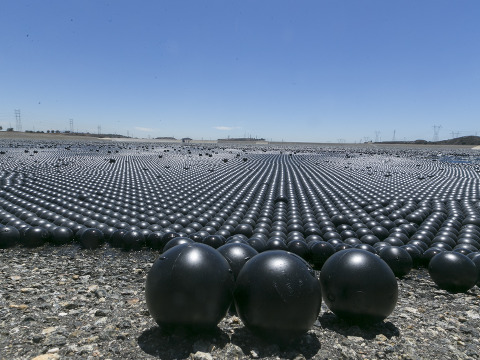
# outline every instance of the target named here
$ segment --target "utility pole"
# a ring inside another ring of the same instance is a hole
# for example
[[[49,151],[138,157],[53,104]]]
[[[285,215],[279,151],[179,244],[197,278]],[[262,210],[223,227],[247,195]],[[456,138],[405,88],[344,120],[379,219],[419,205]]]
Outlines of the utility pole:
[[[16,127],[16,131],[22,131],[21,116],[20,109],[15,109]]]
[[[441,128],[441,125],[434,125],[433,128],[434,132],[433,141],[435,142],[439,141],[439,132]]]

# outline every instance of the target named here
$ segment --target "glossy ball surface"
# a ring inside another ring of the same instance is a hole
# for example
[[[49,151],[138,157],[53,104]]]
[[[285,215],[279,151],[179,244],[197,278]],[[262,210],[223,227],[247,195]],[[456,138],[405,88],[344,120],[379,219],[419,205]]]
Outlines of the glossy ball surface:
[[[85,249],[93,249],[97,248],[103,243],[104,237],[103,233],[99,230],[94,228],[90,228],[85,230],[81,233],[81,235],[79,241],[81,246]]]
[[[217,251],[210,246],[198,243],[191,243],[178,245],[163,253],[154,263],[147,276],[145,288],[147,307],[154,320],[160,325],[168,328],[180,326],[195,330],[201,330],[215,327],[225,315],[232,301],[232,296],[234,285],[234,277],[227,260]]]
[[[437,285],[440,288],[455,293],[462,292],[466,292],[476,284],[478,275],[477,269],[475,264],[469,257],[457,252],[445,251],[434,256],[430,261],[428,268],[429,273],[432,279]]]
[[[396,277],[402,277],[408,274],[411,270],[413,266],[413,262],[412,258],[407,250],[403,248],[395,246],[391,246],[389,247],[385,247],[380,250],[379,253],[380,258],[387,263],[387,264],[392,270]]]
[[[348,249],[335,254],[326,261],[322,269],[320,277],[324,301],[331,311],[341,318],[352,323],[373,323],[382,321],[394,310],[398,296],[398,286],[395,276],[389,266],[377,256],[365,250],[353,249]]]
[[[0,228],[0,248],[6,248],[11,247],[17,244],[20,240],[20,234],[18,230],[14,227],[12,226],[3,226],[1,227]]]
[[[22,242],[24,246],[29,247],[38,247],[44,245],[50,238],[50,232],[47,230],[41,227],[31,227],[26,230],[23,237]]]
[[[320,284],[312,268],[301,258],[295,254],[279,250],[270,250],[257,255],[246,263],[238,275],[234,293],[234,299],[237,312],[246,327],[259,336],[272,339],[289,340],[303,334],[309,330],[317,318],[320,311],[322,297]]]
[[[234,278],[236,279],[240,271],[247,262],[252,258],[258,254],[258,253],[254,248],[247,244],[237,243],[228,243],[221,246],[216,250],[223,256],[224,256],[233,272]]]
[[[62,245],[67,244],[72,242],[74,238],[74,234],[72,230],[66,227],[59,226],[54,229],[53,229],[51,238],[50,240],[52,244],[57,245]]]

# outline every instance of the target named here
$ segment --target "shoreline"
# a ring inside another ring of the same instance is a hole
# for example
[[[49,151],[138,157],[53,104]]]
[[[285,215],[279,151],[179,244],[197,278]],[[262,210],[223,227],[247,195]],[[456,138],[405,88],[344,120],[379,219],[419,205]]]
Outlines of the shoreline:
[[[274,141],[270,142],[266,141],[229,141],[207,140],[200,140],[196,139],[186,142],[180,140],[152,139],[136,138],[114,138],[78,135],[38,133],[12,132],[0,131],[0,140],[39,140],[66,141],[79,142],[134,143],[153,143],[179,145],[212,145],[223,146],[227,145],[246,146],[302,146],[346,148],[383,148],[390,149],[394,148],[415,149],[455,149],[480,150],[480,146],[476,145],[460,145],[438,144],[405,144],[375,143],[334,143],[328,142],[324,143],[320,142],[282,142]]]

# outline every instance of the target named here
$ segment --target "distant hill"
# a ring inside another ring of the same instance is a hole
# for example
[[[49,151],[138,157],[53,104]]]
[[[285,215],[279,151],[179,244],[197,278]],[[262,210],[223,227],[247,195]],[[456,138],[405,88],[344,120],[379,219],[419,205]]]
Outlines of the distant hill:
[[[465,136],[461,137],[451,139],[435,142],[433,142],[433,144],[452,145],[480,145],[480,137],[478,136]]]
[[[423,145],[421,144],[428,145],[470,145],[475,146],[480,145],[480,136],[464,136],[461,137],[445,140],[434,142],[427,141],[421,139],[413,141],[386,141],[380,143],[387,144],[410,144]]]

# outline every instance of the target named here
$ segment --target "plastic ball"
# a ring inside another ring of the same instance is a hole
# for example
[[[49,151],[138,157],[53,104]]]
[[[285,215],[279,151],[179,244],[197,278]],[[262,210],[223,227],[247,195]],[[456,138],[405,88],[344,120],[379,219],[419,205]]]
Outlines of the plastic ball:
[[[270,250],[268,251],[275,250],[288,250],[288,248],[286,244],[283,240],[283,239],[276,237],[269,239],[266,244],[266,249],[264,250]]]
[[[91,228],[84,230],[81,235],[79,241],[82,248],[87,249],[93,249],[97,248],[103,243],[104,237],[103,233],[100,230],[92,228]]]
[[[255,249],[247,244],[237,243],[229,243],[219,247],[217,250],[222,256],[224,256],[233,272],[234,278],[236,279],[240,271],[246,262],[259,253]]]
[[[334,246],[327,242],[323,241],[313,241],[308,243],[309,251],[309,260],[315,269],[321,269],[328,258],[332,256],[335,252]]]
[[[309,250],[308,245],[305,241],[301,240],[293,240],[287,243],[287,250],[301,257],[305,260],[308,259],[309,255]]]
[[[225,244],[226,240],[223,236],[219,235],[210,235],[206,237],[205,237],[202,242],[205,244],[210,246],[216,249],[220,247]]]
[[[289,340],[297,337],[308,331],[316,320],[321,308],[321,286],[313,270],[303,259],[292,253],[279,250],[270,250],[257,255],[247,262],[238,275],[234,293],[234,299],[237,312],[246,327],[259,336],[272,339]]]
[[[153,249],[162,251],[165,244],[163,241],[164,232],[160,231],[153,231],[146,239],[146,245],[151,248]]]
[[[411,255],[413,267],[418,267],[421,262],[422,254],[423,254],[423,250],[415,245],[408,244],[406,245],[400,246],[409,253],[410,257]]]
[[[233,273],[226,259],[217,251],[210,246],[198,243],[191,243],[178,245],[163,253],[154,263],[147,276],[145,289],[147,307],[154,320],[161,326],[168,328],[180,326],[194,330],[203,330],[215,327],[226,314],[231,303],[234,284]]]
[[[174,247],[179,245],[188,244],[194,243],[194,241],[189,238],[180,236],[178,236],[168,241],[163,248],[163,252],[165,252]]]
[[[379,255],[381,259],[385,261],[392,270],[396,277],[402,277],[408,274],[411,270],[413,266],[413,262],[412,258],[407,250],[403,248],[395,246],[391,246],[389,247],[385,247],[379,251]]]
[[[251,225],[249,224],[242,223],[235,227],[234,234],[239,234],[244,235],[248,237],[251,237],[253,234],[253,229]]]
[[[49,231],[41,227],[31,227],[26,230],[23,236],[22,242],[24,246],[29,247],[38,247],[44,245],[50,239],[51,235]]]
[[[462,292],[466,292],[476,284],[478,276],[477,268],[474,262],[466,256],[457,252],[445,251],[431,258],[428,268],[429,273],[432,279],[437,285],[440,288],[455,293]]]
[[[331,311],[340,318],[352,323],[374,323],[382,321],[389,316],[396,306],[398,295],[398,285],[394,273],[386,263],[375,255],[367,251],[356,249],[349,249],[337,253],[330,257],[323,266],[320,276],[324,301]]]
[[[14,227],[10,226],[3,226],[1,227],[0,228],[0,248],[6,248],[11,247],[17,244],[20,240],[20,234],[18,230]]]
[[[125,233],[122,238],[123,242],[123,249],[126,250],[140,250],[146,243],[145,236],[139,231],[133,230]]]
[[[260,238],[251,238],[247,240],[248,244],[254,248],[258,253],[262,252],[266,250],[266,241]]]
[[[50,242],[55,245],[60,245],[67,244],[72,242],[74,238],[74,234],[72,230],[66,227],[59,226],[52,230]]]
[[[123,237],[127,232],[127,230],[123,229],[117,229],[111,236],[109,240],[109,242],[113,248],[114,247],[119,248],[123,246]]]
[[[472,253],[467,255],[474,263],[476,265],[477,269],[477,287],[480,283],[480,252],[475,252],[477,253]]]
[[[446,251],[445,249],[437,247],[431,247],[424,251],[422,254],[420,262],[424,267],[428,267],[431,260],[434,257],[440,253]]]

